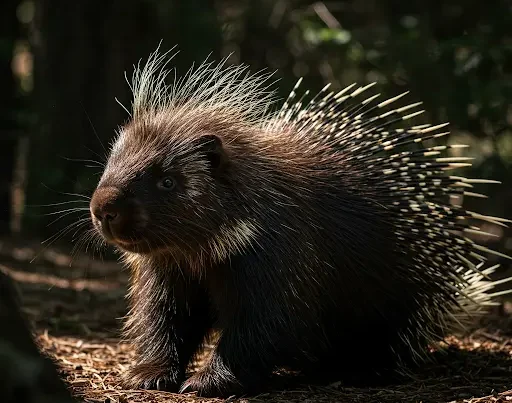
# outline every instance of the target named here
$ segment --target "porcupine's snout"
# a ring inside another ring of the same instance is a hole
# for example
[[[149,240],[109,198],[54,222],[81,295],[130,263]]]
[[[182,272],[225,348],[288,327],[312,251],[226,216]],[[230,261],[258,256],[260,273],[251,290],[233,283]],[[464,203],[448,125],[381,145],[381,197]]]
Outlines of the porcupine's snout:
[[[137,234],[144,225],[146,221],[141,207],[134,197],[118,188],[110,186],[96,188],[90,203],[90,210],[93,223],[96,228],[107,241],[114,244],[129,245],[137,242]]]

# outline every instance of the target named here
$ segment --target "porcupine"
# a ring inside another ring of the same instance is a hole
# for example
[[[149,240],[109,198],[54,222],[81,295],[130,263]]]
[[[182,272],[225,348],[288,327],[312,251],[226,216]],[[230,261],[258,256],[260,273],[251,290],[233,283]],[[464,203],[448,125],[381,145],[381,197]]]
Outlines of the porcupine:
[[[442,152],[462,146],[453,145],[423,146],[423,141],[443,137],[446,124],[403,127],[403,122],[422,112],[412,112],[420,103],[389,109],[402,95],[377,103],[378,94],[364,98],[371,85],[358,87],[354,84],[336,93],[325,87],[308,103],[297,97],[300,79],[281,109],[273,110],[274,100],[268,73],[249,73],[246,66],[227,66],[226,59],[217,65],[206,61],[169,86],[167,82],[169,56],[156,50],[143,67],[136,66],[132,80],[133,102],[129,120],[119,131],[90,204],[92,222],[105,241],[116,246],[132,273],[129,294],[130,309],[125,324],[125,333],[136,349],[136,363],[122,376],[125,387],[197,392],[205,397],[257,392],[277,366],[301,369],[341,366],[365,375],[427,360],[429,344],[441,339],[453,326],[483,312],[493,301],[495,283],[487,279],[497,266],[487,267],[482,252],[499,254],[467,238],[468,234],[481,232],[467,221],[478,219],[504,226],[507,220],[471,212],[450,202],[451,195],[471,196],[472,183],[494,183],[448,175],[448,171],[468,164],[468,158],[439,156]],[[213,327],[220,335],[205,365],[187,379],[186,368]]]

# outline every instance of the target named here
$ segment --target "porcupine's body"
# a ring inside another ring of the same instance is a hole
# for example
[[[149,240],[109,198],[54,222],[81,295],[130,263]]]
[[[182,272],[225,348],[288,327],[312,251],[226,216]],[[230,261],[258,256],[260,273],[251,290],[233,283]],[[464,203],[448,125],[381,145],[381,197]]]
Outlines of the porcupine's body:
[[[485,268],[478,255],[486,249],[468,240],[464,232],[476,231],[458,219],[474,217],[500,224],[507,220],[473,214],[449,203],[449,194],[462,195],[471,180],[447,175],[446,171],[459,165],[456,160],[437,157],[447,146],[408,151],[400,146],[439,136],[443,125],[408,128],[392,124],[407,119],[403,112],[417,105],[394,110],[385,108],[400,97],[379,104],[363,95],[366,88],[349,87],[336,95],[325,91],[307,106],[292,102],[295,92],[277,115],[266,111],[269,102],[262,88],[265,78],[242,76],[244,69],[233,67],[224,71],[205,64],[168,89],[163,86],[165,72],[159,71],[163,58],[154,53],[143,70],[136,70],[133,86],[134,100],[132,119],[120,132],[90,206],[94,223],[108,241],[118,246],[133,274],[130,295],[131,310],[126,323],[126,334],[136,347],[137,361],[124,377],[126,386],[175,390],[196,390],[205,396],[257,391],[275,366],[290,366],[300,369],[334,366],[369,374],[425,358],[428,344],[441,338],[451,324],[464,318],[464,311],[479,312],[492,301],[486,292],[494,286],[482,277],[495,269]],[[210,329],[215,326],[221,330],[219,341],[206,365],[186,381],[184,371]]]

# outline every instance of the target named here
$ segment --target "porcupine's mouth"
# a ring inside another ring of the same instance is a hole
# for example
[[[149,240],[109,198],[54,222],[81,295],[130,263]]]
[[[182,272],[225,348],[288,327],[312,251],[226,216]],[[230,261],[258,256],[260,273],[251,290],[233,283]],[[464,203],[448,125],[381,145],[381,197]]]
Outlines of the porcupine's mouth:
[[[149,238],[144,235],[140,228],[112,226],[107,222],[101,222],[93,217],[94,226],[105,242],[115,247],[127,252],[148,255],[156,255],[167,252],[170,247],[168,244],[161,243],[163,242],[157,238]]]
[[[131,236],[127,236],[127,234],[123,234],[119,232],[127,232],[128,228],[114,228],[106,221],[102,222],[93,217],[93,223],[96,229],[101,236],[107,243],[125,250],[133,252],[137,252],[144,249],[149,249],[146,240],[138,236],[133,236],[136,234],[131,234]]]
[[[113,242],[121,247],[132,248],[136,247],[142,243],[142,241],[129,241],[117,239],[116,239],[111,242]]]
[[[128,239],[124,239],[113,233],[112,229],[110,228],[108,224],[106,226],[97,220],[93,219],[95,228],[105,242],[123,249],[132,249],[136,247],[143,242],[139,240]]]
[[[133,242],[121,241],[122,242],[117,241],[116,246],[126,252],[134,253],[142,255],[158,257],[156,256],[165,256],[167,255],[172,256],[175,258],[182,255],[183,251],[183,248],[175,245],[171,245],[144,238]]]
[[[117,239],[113,239],[107,242],[111,243],[110,244],[123,251],[127,252],[143,254],[147,254],[150,249],[145,242],[141,241],[123,240]]]
[[[128,252],[141,254],[148,255],[157,254],[162,252],[168,249],[166,246],[153,244],[149,241],[144,239],[134,240],[124,240],[116,239],[112,241],[114,245],[123,250]]]

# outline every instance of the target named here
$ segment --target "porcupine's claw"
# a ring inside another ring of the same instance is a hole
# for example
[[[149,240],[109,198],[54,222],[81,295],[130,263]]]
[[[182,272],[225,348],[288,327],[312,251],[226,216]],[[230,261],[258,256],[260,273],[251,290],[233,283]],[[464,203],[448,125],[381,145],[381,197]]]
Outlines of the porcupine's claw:
[[[230,379],[230,377],[223,377],[222,373],[213,371],[205,367],[197,372],[185,381],[179,390],[179,393],[197,392],[197,396],[208,397],[217,397],[222,396],[226,397],[239,394],[242,390],[240,384]]]
[[[123,376],[123,387],[131,389],[138,389],[155,390],[173,392],[177,392],[180,384],[179,377],[167,368],[162,368],[156,365],[142,364],[130,368]]]

